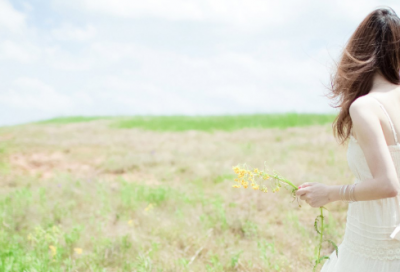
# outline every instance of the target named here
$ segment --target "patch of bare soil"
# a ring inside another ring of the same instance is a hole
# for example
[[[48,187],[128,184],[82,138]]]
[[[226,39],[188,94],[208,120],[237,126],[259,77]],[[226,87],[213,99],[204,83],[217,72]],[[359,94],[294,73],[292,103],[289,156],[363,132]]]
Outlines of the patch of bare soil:
[[[95,170],[93,166],[79,162],[70,161],[65,154],[60,152],[46,153],[38,153],[29,154],[17,153],[10,156],[9,161],[12,168],[16,170],[32,176],[36,176],[45,179],[49,179],[53,177],[58,172],[65,172],[72,173],[77,176],[87,176],[95,172]]]

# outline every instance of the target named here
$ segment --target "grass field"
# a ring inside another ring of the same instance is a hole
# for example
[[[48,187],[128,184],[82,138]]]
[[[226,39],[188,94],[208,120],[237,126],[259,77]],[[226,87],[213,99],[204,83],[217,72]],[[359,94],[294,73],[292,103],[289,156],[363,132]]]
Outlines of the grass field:
[[[145,116],[127,117],[123,118],[119,117],[82,117],[78,116],[72,117],[63,117],[37,122],[40,124],[57,124],[59,125],[71,123],[87,122],[95,120],[112,120],[111,126],[114,128],[140,128],[148,130],[161,131],[180,131],[195,130],[212,132],[213,131],[232,131],[245,128],[277,128],[300,127],[315,125],[321,125],[331,123],[334,119],[335,115],[319,114],[306,114],[288,113],[290,114],[246,115],[204,116]]]
[[[250,190],[239,190],[231,187],[234,176],[231,166],[245,162],[255,167],[262,167],[264,163],[298,185],[309,180],[329,184],[345,184],[351,182],[352,176],[346,162],[346,147],[338,145],[331,133],[332,116],[290,114],[269,116],[181,117],[92,118],[83,117],[61,118],[30,124],[0,128],[0,173],[1,177],[0,210],[0,271],[216,271],[312,271],[312,259],[317,238],[313,225],[318,210],[305,204],[300,208],[285,191],[265,194]],[[340,245],[344,229],[347,206],[342,203],[327,204],[327,236]],[[326,243],[324,253],[329,254],[333,249]]]

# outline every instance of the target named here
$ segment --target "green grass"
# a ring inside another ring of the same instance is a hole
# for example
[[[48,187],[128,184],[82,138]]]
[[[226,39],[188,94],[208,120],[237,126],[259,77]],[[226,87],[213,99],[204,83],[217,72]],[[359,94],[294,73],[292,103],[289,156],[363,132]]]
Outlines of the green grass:
[[[72,116],[70,117],[59,117],[46,120],[37,122],[37,123],[42,124],[64,124],[75,123],[86,122],[104,119],[108,119],[112,117],[91,116],[93,117],[77,116]]]
[[[127,129],[132,128],[139,128],[156,131],[184,131],[188,130],[211,131],[219,130],[226,131],[232,131],[247,128],[277,128],[300,127],[325,124],[330,123],[334,120],[335,115],[321,114],[304,114],[289,113],[285,114],[261,114],[253,115],[199,116],[165,116],[143,117],[133,117],[128,119],[116,121],[113,125],[114,127]]]
[[[185,131],[189,130],[208,131],[233,131],[245,128],[278,128],[299,127],[328,124],[333,122],[335,116],[330,114],[307,114],[288,113],[284,114],[265,114],[243,115],[204,116],[144,116],[122,117],[86,117],[80,116],[62,117],[36,122],[40,124],[55,124],[60,125],[65,124],[85,122],[108,119],[114,119],[110,127],[124,129],[137,128],[155,131]]]
[[[178,129],[199,129],[196,122],[200,122],[203,130],[223,129],[301,126],[317,124],[330,116],[284,114],[286,115],[267,115],[211,117],[147,117],[118,117],[109,119],[72,117],[61,121],[56,119],[46,124],[0,128],[0,175],[2,179],[0,194],[0,272],[73,272],[77,271],[100,272],[190,272],[286,271],[307,272],[313,271],[311,263],[318,237],[314,229],[314,220],[318,212],[305,204],[300,208],[286,192],[264,194],[250,189],[244,190],[231,188],[235,177],[231,166],[245,162],[252,166],[275,170],[298,185],[306,181],[337,185],[335,177],[341,177],[338,184],[349,184],[352,179],[346,160],[346,148],[338,148],[328,124],[289,130],[283,129],[249,129],[245,131],[235,130],[228,133],[179,133]],[[344,203],[331,203],[326,218],[326,238],[339,243],[344,233],[347,207]],[[144,129],[152,129],[145,125],[165,121],[162,130],[178,130],[170,133],[130,129],[117,129],[115,125],[137,118]],[[89,129],[66,123],[91,121]],[[326,241],[323,255],[333,252],[333,248]],[[224,120],[235,123],[229,128]]]

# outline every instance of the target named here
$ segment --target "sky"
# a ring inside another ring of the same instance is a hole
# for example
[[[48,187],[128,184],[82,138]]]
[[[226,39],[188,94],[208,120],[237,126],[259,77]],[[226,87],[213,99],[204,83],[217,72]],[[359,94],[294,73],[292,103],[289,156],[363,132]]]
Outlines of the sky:
[[[328,91],[330,74],[334,71],[334,64],[350,36],[366,15],[378,6],[389,5],[400,14],[400,2],[363,0],[344,1],[296,0],[277,1],[267,0],[85,0],[0,0],[0,126],[17,124],[63,116],[192,115],[208,115],[294,112],[325,113],[335,113],[325,95]]]

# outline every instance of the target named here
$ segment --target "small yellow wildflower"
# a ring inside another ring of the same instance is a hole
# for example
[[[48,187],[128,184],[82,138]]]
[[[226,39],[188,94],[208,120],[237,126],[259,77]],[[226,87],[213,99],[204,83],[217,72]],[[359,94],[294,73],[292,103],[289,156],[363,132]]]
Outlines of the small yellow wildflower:
[[[82,254],[83,250],[82,248],[74,248],[75,253],[78,254]]]
[[[154,205],[151,203],[145,208],[145,212],[147,212],[151,210],[152,210]]]
[[[280,188],[278,185],[277,187],[273,189],[273,193],[277,192],[281,189]]]
[[[240,168],[236,166],[237,167],[233,167],[234,172],[237,174],[239,174],[240,170]]]
[[[57,253],[57,248],[55,246],[51,245],[50,244],[49,248],[51,251],[52,257],[54,257]]]
[[[241,188],[241,186],[239,185],[235,185],[237,184],[231,186],[234,188]]]
[[[253,186],[252,184],[252,188],[255,190],[259,190],[259,185],[258,184],[254,184]]]
[[[265,174],[263,177],[264,180],[267,180],[271,177],[269,175]]]
[[[258,168],[256,168],[252,171],[256,174],[259,174],[260,172]]]

